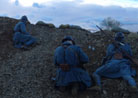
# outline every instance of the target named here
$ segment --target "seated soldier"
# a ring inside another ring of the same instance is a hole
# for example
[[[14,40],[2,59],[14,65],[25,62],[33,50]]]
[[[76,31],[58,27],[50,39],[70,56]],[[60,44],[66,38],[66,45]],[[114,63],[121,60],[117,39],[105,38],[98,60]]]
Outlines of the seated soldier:
[[[78,90],[84,90],[92,85],[91,82],[91,78],[88,73],[84,70],[83,64],[87,63],[88,61],[88,57],[82,50],[79,46],[75,45],[75,43],[71,36],[66,36],[62,41],[62,45],[57,48],[56,48],[55,52],[54,61],[55,65],[58,66],[56,77],[56,87],[60,88],[69,89],[67,88],[71,87],[70,89],[72,94],[75,95],[77,94]]]
[[[14,28],[15,35],[14,33],[13,39],[14,47],[19,48],[27,48],[27,47],[32,45],[32,44],[36,43],[36,39],[29,34],[26,30],[26,23],[28,20],[26,16],[22,16],[21,21],[16,24]]]
[[[131,62],[127,57],[125,53],[121,51],[125,51],[127,54],[127,55],[132,56],[132,52],[130,46],[126,43],[124,41],[124,34],[120,32],[118,32],[117,34],[116,32],[115,38],[115,42],[118,46],[118,47],[113,43],[108,46],[106,55],[107,61],[99,68],[93,73],[93,76],[98,86],[96,87],[99,87],[101,90],[101,78],[100,80],[101,76],[103,76],[109,78],[120,78],[120,77],[127,81],[130,86],[131,90],[137,91],[136,83],[132,76],[135,76],[136,75],[136,71],[130,67],[131,63]]]

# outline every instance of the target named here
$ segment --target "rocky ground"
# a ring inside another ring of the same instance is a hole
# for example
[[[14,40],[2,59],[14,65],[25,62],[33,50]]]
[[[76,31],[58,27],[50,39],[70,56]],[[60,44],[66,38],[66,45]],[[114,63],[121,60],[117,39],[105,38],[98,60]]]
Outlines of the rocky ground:
[[[55,48],[59,45],[60,45],[61,39],[66,35],[71,35],[75,40],[76,44],[77,44],[88,54],[90,61],[89,63],[85,65],[86,68],[91,75],[100,65],[102,59],[105,54],[105,50],[107,46],[110,42],[111,41],[107,36],[100,32],[94,33],[93,34],[88,31],[81,29],[74,29],[66,28],[62,29],[56,28],[50,28],[47,26],[39,25],[27,24],[27,29],[31,34],[37,38],[40,44],[27,51],[14,48],[12,43],[13,29],[14,25],[19,21],[17,20],[5,17],[0,17],[0,73],[0,98],[74,98],[73,96],[67,93],[62,93],[58,91],[55,90],[53,86],[53,82],[50,78],[53,76],[55,76],[56,68],[53,63],[53,57]],[[105,90],[104,94],[94,91],[90,91],[88,90],[84,92],[79,92],[81,93],[77,96],[75,98],[137,98],[138,95],[133,93],[128,92],[128,86],[126,82],[121,79],[103,79],[102,84],[103,82],[103,87]],[[127,40],[132,46],[133,52],[135,57],[138,58],[138,51],[137,53],[138,47],[138,35],[136,34],[128,34],[130,35],[126,35]],[[108,32],[106,32],[111,34],[112,37],[114,33]],[[138,84],[138,79],[136,76],[135,78]],[[138,68],[135,69],[138,70]]]

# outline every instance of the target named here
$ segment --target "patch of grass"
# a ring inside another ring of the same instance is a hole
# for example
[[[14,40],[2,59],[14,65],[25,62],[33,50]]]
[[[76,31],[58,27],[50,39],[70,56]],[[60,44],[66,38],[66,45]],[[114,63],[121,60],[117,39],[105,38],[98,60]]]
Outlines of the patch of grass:
[[[70,25],[68,24],[64,24],[66,25],[62,24],[58,27],[61,29],[65,29],[70,27]]]
[[[37,25],[46,26],[50,28],[55,28],[55,25],[51,23],[46,23],[42,21],[39,21],[35,24]]]
[[[127,36],[127,40],[130,41],[134,40],[138,40],[138,34],[136,33],[131,33]]]

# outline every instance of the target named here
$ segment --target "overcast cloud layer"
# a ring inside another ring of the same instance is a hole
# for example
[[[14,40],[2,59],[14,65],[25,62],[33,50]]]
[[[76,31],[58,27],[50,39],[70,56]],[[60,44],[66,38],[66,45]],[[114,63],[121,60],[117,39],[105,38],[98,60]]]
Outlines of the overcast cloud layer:
[[[40,20],[49,23],[53,23],[57,26],[61,24],[70,24],[79,25],[85,28],[95,28],[95,25],[100,23],[104,18],[111,17],[119,21],[123,24],[123,27],[127,28],[132,31],[138,31],[138,0],[0,0],[0,16],[6,16],[15,18],[19,19],[22,15],[27,15],[29,19],[32,23],[35,23]]]

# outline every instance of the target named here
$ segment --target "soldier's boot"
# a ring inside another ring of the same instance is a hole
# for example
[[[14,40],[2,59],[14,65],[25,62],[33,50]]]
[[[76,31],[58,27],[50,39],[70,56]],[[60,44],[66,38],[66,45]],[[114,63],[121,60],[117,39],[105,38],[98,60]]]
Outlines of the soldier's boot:
[[[100,86],[97,85],[89,88],[87,89],[90,90],[101,91],[102,90]]]
[[[78,94],[79,86],[77,83],[74,83],[71,90],[71,94],[74,96],[76,96]]]

